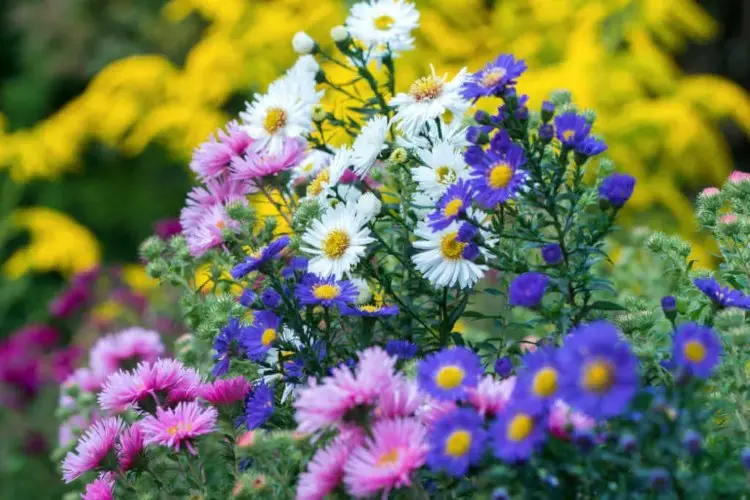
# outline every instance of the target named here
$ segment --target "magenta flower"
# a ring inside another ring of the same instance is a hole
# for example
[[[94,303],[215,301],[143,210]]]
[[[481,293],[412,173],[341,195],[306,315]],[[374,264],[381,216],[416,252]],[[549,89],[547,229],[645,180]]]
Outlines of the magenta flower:
[[[124,424],[120,417],[112,417],[102,419],[94,423],[79,440],[75,450],[68,453],[62,464],[63,477],[66,483],[70,483],[81,475],[102,465],[109,455],[114,453],[116,442]]]
[[[95,480],[86,486],[85,492],[81,496],[82,500],[114,500],[114,490],[115,482],[113,474],[110,472],[102,474]]]
[[[270,153],[266,148],[256,151],[251,151],[243,157],[237,157],[232,160],[231,170],[233,179],[242,180],[256,179],[283,171],[298,165],[305,158],[307,145],[305,140],[298,138],[285,138],[280,150],[274,154]]]
[[[233,159],[244,153],[253,141],[239,126],[236,122],[229,122],[226,132],[220,129],[217,136],[213,136],[196,148],[189,166],[200,178],[211,178],[219,176],[228,172],[228,168]]]
[[[479,383],[475,388],[469,389],[469,396],[468,401],[477,411],[481,416],[485,417],[494,416],[502,412],[509,401],[514,389],[516,381],[515,376],[499,381],[495,379],[490,374],[481,379]]]
[[[216,426],[218,414],[216,409],[212,407],[203,407],[197,402],[183,403],[172,409],[157,408],[156,416],[147,416],[142,422],[143,431],[146,445],[155,444],[170,447],[179,451],[183,446],[191,453],[195,455],[197,452],[193,445],[193,440],[199,436],[210,433],[216,430]]]
[[[229,405],[243,401],[245,397],[250,390],[250,385],[244,377],[240,376],[230,379],[220,379],[208,384],[204,384],[199,387],[197,393],[199,397],[214,405]]]
[[[124,431],[121,435],[116,450],[121,471],[131,470],[143,452],[144,448],[144,434],[138,421]]]
[[[361,445],[365,439],[362,432],[358,430],[343,433],[327,446],[317,451],[308,464],[307,471],[299,476],[297,491],[297,500],[322,500],[340,484],[344,476],[344,467],[352,449]]]
[[[123,368],[127,369],[142,361],[154,362],[163,354],[165,348],[158,333],[154,331],[136,327],[132,327],[115,334],[111,334],[101,338],[95,343],[90,352],[90,366],[95,372],[107,375]]]

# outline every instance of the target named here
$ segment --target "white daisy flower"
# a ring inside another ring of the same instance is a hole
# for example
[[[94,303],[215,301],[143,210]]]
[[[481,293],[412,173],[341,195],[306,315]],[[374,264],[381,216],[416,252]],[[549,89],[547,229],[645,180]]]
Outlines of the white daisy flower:
[[[390,100],[390,105],[397,106],[397,112],[393,120],[399,123],[399,128],[408,136],[416,136],[427,122],[441,116],[449,110],[458,120],[471,104],[461,96],[461,88],[467,77],[467,71],[464,67],[451,81],[447,81],[447,74],[441,77],[436,75],[434,67],[430,66],[432,73],[415,81],[411,86],[408,93],[400,93]]]
[[[311,151],[300,164],[294,167],[291,172],[291,184],[296,185],[302,182],[315,178],[321,170],[329,165],[333,155],[327,152],[315,149]]]
[[[417,150],[417,154],[424,165],[412,169],[412,177],[418,185],[420,190],[433,199],[437,200],[446,190],[449,186],[462,179],[469,179],[470,171],[460,151],[447,142],[437,141],[431,149],[425,149]]]
[[[419,13],[413,4],[398,0],[372,0],[353,5],[346,23],[349,35],[370,49],[370,58],[380,59],[387,53],[386,45],[390,47],[391,52],[395,54],[412,48],[414,40],[411,36],[411,32],[419,26]]]
[[[281,398],[282,404],[291,397],[295,397],[302,385],[298,384],[294,384],[283,380],[283,375],[276,371],[279,364],[279,349],[275,347],[271,347],[266,356],[265,365],[272,368],[265,368],[263,365],[257,364],[259,378],[254,381],[253,386],[256,382],[263,381],[267,385],[272,386],[279,382],[284,382],[284,387]],[[280,336],[283,341],[292,343],[298,351],[303,345],[296,333],[290,328],[284,326]],[[304,330],[307,331],[307,326]]]
[[[327,165],[322,168],[310,182],[307,187],[307,196],[316,198],[323,203],[330,197],[335,197],[336,193],[332,190],[339,182],[346,170],[350,167],[351,163],[352,151],[346,147],[342,147],[333,156]]]
[[[367,222],[371,220],[381,212],[382,204],[376,195],[371,192],[367,192],[359,197],[356,201],[358,214]]]
[[[359,135],[355,140],[353,146],[352,162],[354,173],[362,179],[367,175],[377,159],[382,150],[386,148],[385,142],[388,131],[388,119],[384,116],[377,116],[370,119],[362,128]]]
[[[440,142],[445,142],[457,149],[461,149],[467,147],[471,144],[466,138],[466,134],[467,128],[461,120],[455,119],[446,124],[442,117],[439,119],[440,127],[433,121],[428,122],[419,135],[413,136],[408,136],[399,135],[396,140],[399,146],[409,149],[431,149],[433,144]]]
[[[423,250],[413,256],[412,260],[418,269],[430,283],[438,287],[451,287],[457,284],[461,288],[467,288],[472,286],[484,276],[487,266],[478,264],[467,258],[467,252],[471,253],[473,250],[478,256],[478,250],[469,243],[464,243],[457,240],[459,225],[455,220],[451,225],[442,230],[433,232],[423,221],[419,223],[415,232],[420,239],[413,244],[415,248]]]
[[[308,265],[308,270],[314,274],[323,277],[335,276],[339,280],[355,266],[366,252],[366,246],[376,240],[370,236],[371,232],[362,218],[357,212],[354,205],[340,203],[336,207],[327,209],[321,220],[316,220],[302,237],[302,242],[308,246],[301,249],[313,256]]]
[[[357,304],[367,304],[372,300],[373,296],[372,291],[367,281],[361,278],[357,277],[351,277],[349,280],[357,287],[358,291]]]

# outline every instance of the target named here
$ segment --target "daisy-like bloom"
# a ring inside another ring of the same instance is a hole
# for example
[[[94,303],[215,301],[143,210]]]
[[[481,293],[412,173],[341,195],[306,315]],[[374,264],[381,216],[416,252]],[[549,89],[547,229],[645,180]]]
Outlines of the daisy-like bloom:
[[[329,165],[333,155],[325,151],[315,149],[308,152],[304,159],[292,168],[290,181],[291,185],[295,186],[301,183],[312,179],[324,168]]]
[[[510,305],[533,308],[539,305],[544,296],[549,277],[543,274],[534,272],[528,272],[518,275],[511,283],[509,289],[509,297],[508,301]]]
[[[700,192],[698,196],[701,197],[705,197],[709,198],[717,195],[721,192],[719,188],[715,187],[708,187],[706,188],[705,188]]]
[[[218,377],[227,373],[230,367],[231,358],[240,354],[240,340],[246,335],[246,327],[243,327],[238,318],[230,317],[228,324],[221,331],[215,339],[213,347],[216,352],[213,358],[216,362],[211,372],[212,377]]]
[[[743,182],[747,182],[750,181],[750,173],[749,173],[736,170],[729,174],[727,181],[730,183],[735,184]]]
[[[441,116],[447,111],[453,114],[459,120],[469,106],[469,102],[463,99],[461,95],[461,89],[468,74],[465,67],[451,80],[447,81],[447,74],[441,77],[435,74],[435,69],[431,65],[431,74],[421,78],[414,82],[407,93],[400,93],[390,100],[389,104],[398,108],[393,120],[399,123],[399,129],[407,135],[417,135],[426,123]]]
[[[274,391],[265,382],[261,382],[255,386],[247,396],[244,419],[245,424],[248,430],[253,430],[263,425],[271,416],[274,410]]]
[[[352,163],[354,173],[361,178],[366,177],[382,150],[386,148],[385,142],[388,131],[388,119],[384,116],[377,116],[370,119],[362,128],[359,135],[355,140],[352,146]]]
[[[483,206],[491,209],[497,205],[515,197],[526,181],[528,176],[527,172],[522,168],[526,162],[523,148],[515,144],[511,144],[503,152],[493,147],[471,158],[472,172],[471,183],[477,194],[476,199]]]
[[[235,279],[240,279],[249,273],[258,269],[265,264],[279,255],[288,245],[290,240],[289,236],[284,235],[274,240],[267,245],[253,252],[242,262],[234,266],[230,272],[231,276]]]
[[[566,112],[555,117],[555,131],[557,139],[566,147],[571,148],[575,148],[587,138],[590,132],[591,126],[584,117],[573,112]]]
[[[202,179],[214,178],[227,173],[229,166],[233,159],[245,153],[252,141],[248,134],[240,128],[237,122],[229,122],[226,127],[226,131],[218,130],[218,137],[212,136],[205,142],[195,149],[189,167]]]
[[[463,96],[467,99],[476,99],[487,96],[501,96],[507,87],[515,85],[517,80],[527,69],[527,65],[523,59],[516,60],[514,56],[509,54],[501,54],[496,60],[486,65],[486,67],[474,74],[470,75],[463,87]]]
[[[698,278],[694,280],[695,286],[709,298],[714,303],[721,308],[734,307],[745,309],[750,309],[750,297],[746,296],[743,292],[726,287],[722,287],[714,278]]]
[[[446,348],[425,358],[419,362],[417,369],[417,380],[421,389],[425,391],[433,397],[440,400],[457,400],[466,399],[469,393],[469,389],[477,386],[482,372],[481,362],[478,356],[473,350],[463,347]]]
[[[739,220],[738,215],[734,214],[729,213],[731,214],[726,214],[720,217],[719,222],[722,224],[734,224],[738,222]]]
[[[501,413],[509,401],[516,385],[516,377],[514,376],[499,381],[490,375],[485,375],[475,388],[469,389],[468,401],[477,411],[483,417],[490,417]]]
[[[144,449],[144,435],[141,429],[139,422],[135,422],[128,428],[124,430],[120,436],[116,449],[119,466],[122,471],[126,471],[132,469],[138,460],[142,456]]]
[[[469,170],[460,151],[448,142],[438,140],[431,149],[417,149],[417,154],[424,165],[412,169],[413,178],[418,184],[421,191],[432,199],[438,199],[445,193],[448,188],[457,182],[469,178]]]
[[[144,434],[146,445],[155,444],[170,447],[178,451],[183,447],[194,455],[198,453],[193,445],[193,440],[199,436],[216,431],[218,413],[214,407],[204,407],[197,402],[182,402],[172,409],[166,409],[158,408],[155,416],[149,415],[141,421],[142,430]]]
[[[272,175],[291,168],[299,164],[305,158],[307,143],[303,138],[283,138],[279,148],[275,153],[265,149],[251,150],[245,156],[233,158],[231,166],[231,174],[234,179],[241,180],[250,180]]]
[[[470,465],[474,465],[481,459],[488,433],[483,428],[483,418],[473,410],[461,408],[445,415],[434,424],[430,432],[429,439],[430,449],[427,459],[427,463],[430,468],[437,471],[443,471],[455,477],[461,477],[467,473]]]
[[[163,354],[165,348],[158,333],[154,331],[136,327],[132,327],[115,334],[111,334],[101,338],[95,343],[90,352],[90,366],[96,373],[109,374],[123,368],[127,369],[133,367],[142,361],[153,362]]]
[[[464,215],[471,204],[474,193],[472,188],[468,181],[460,180],[458,182],[448,187],[446,191],[440,198],[436,206],[436,211],[432,213],[428,216],[428,223],[430,227],[436,230],[444,229]]]
[[[344,469],[344,480],[348,493],[356,497],[368,497],[382,491],[386,497],[393,489],[411,486],[411,474],[425,463],[428,448],[425,427],[416,420],[411,418],[381,420],[372,427],[372,437],[368,438],[364,444],[351,452]]]
[[[552,435],[560,439],[569,439],[571,431],[589,431],[596,426],[596,421],[584,414],[571,409],[566,403],[559,399],[551,406],[547,422],[548,430]]]
[[[481,254],[478,246],[473,242],[460,241],[459,234],[459,226],[457,222],[453,222],[447,228],[434,232],[423,223],[418,224],[415,233],[419,239],[412,245],[422,251],[412,256],[412,260],[418,269],[430,283],[438,287],[452,287],[457,284],[460,288],[467,288],[472,286],[483,277],[484,273],[488,267],[484,265],[477,264],[473,261]]]
[[[166,398],[176,399],[180,393],[189,392],[188,384],[196,383],[199,378],[195,370],[185,368],[183,364],[177,360],[171,359],[161,359],[152,364],[143,361],[135,370],[129,372],[119,371],[110,375],[106,380],[98,397],[99,406],[105,411],[120,412],[135,406],[145,404],[150,407],[149,400],[155,397],[162,401]]]
[[[352,306],[348,305],[341,307],[341,315],[371,317],[377,317],[394,316],[399,314],[399,310],[398,306],[392,305],[388,305],[381,303],[374,303],[370,304],[361,304]]]
[[[307,245],[303,250],[314,256],[310,261],[308,267],[310,272],[323,277],[335,276],[339,280],[356,265],[366,252],[366,246],[374,241],[370,231],[352,205],[342,203],[333,208],[326,211],[321,220],[316,220],[302,237],[302,242]]]
[[[268,352],[280,336],[281,320],[277,315],[270,311],[265,310],[257,313],[255,316],[253,325],[247,328],[241,340],[241,344],[245,349],[249,358],[255,361],[264,361]]]
[[[573,408],[595,418],[607,418],[621,414],[627,409],[638,388],[638,360],[627,343],[621,339],[618,331],[614,325],[605,321],[599,321],[576,328],[569,336],[563,347],[559,350],[557,359],[560,370],[559,386],[562,399]]]
[[[576,146],[576,153],[581,155],[585,157],[590,157],[595,156],[602,153],[607,150],[607,146],[605,142],[590,136],[587,137]]]
[[[192,256],[196,257],[200,257],[212,248],[219,246],[224,243],[224,236],[222,232],[225,228],[237,233],[240,229],[240,224],[229,217],[225,205],[217,204],[209,207],[204,210],[200,217],[188,224],[184,220],[186,215],[185,210],[181,213],[181,223],[184,229],[183,232],[189,249]]]
[[[506,462],[512,463],[526,460],[541,446],[546,436],[544,414],[538,405],[532,402],[521,400],[516,400],[511,403],[499,414],[497,419],[490,429],[490,434],[492,438],[494,454],[500,459]]]
[[[306,190],[307,196],[319,199],[321,201],[325,201],[329,196],[333,194],[332,189],[338,185],[344,173],[348,171],[352,163],[352,151],[345,147],[341,147],[334,155],[327,164],[321,168],[308,184]]]
[[[558,367],[556,358],[557,352],[555,348],[545,346],[523,356],[523,368],[519,371],[513,395],[514,398],[529,399],[536,401],[543,407],[549,407],[559,395],[559,387],[560,371]]]
[[[635,184],[635,178],[627,174],[612,173],[603,180],[599,188],[599,199],[607,202],[615,208],[621,208],[628,200],[631,196],[633,192]]]
[[[189,402],[196,399],[198,389],[204,382],[203,377],[196,369],[182,366],[179,380],[174,384],[170,386],[166,389],[166,397],[163,403],[168,406],[174,406],[182,402]],[[153,365],[158,369],[159,365],[173,360],[161,360]],[[182,363],[177,362],[179,366]]]
[[[352,282],[347,280],[337,281],[334,277],[322,278],[312,274],[306,274],[300,283],[296,287],[295,293],[301,305],[322,305],[325,307],[343,307],[350,303],[356,302],[358,295],[358,289]]]
[[[718,363],[722,352],[722,345],[713,330],[709,327],[690,322],[679,326],[674,334],[673,345],[673,359],[677,365],[688,370],[692,374],[700,378],[706,378],[710,376]]]
[[[334,490],[342,482],[344,475],[344,467],[351,451],[355,448],[361,446],[364,440],[363,433],[357,429],[353,431],[345,431],[324,448],[317,450],[307,466],[307,471],[299,476],[296,500],[322,500]]]
[[[404,417],[414,416],[425,402],[425,396],[419,389],[418,385],[414,381],[405,379],[399,376],[394,377],[389,391],[384,391],[379,395],[377,406],[373,411],[373,415],[378,419]]]
[[[117,439],[124,426],[123,421],[118,417],[110,417],[96,421],[80,439],[74,451],[69,452],[62,463],[63,479],[69,483],[87,472],[103,465],[108,456],[112,455],[113,459]]]
[[[389,355],[404,360],[408,360],[414,358],[418,351],[418,346],[412,342],[405,340],[390,340],[386,343],[385,350]]]
[[[250,385],[246,379],[242,376],[238,376],[230,379],[218,379],[211,383],[201,385],[197,391],[197,395],[211,404],[216,406],[231,405],[239,402],[244,401],[250,389]]]
[[[352,37],[363,44],[370,52],[370,57],[380,59],[387,54],[386,46],[394,53],[411,49],[413,45],[413,39],[410,34],[419,24],[419,13],[413,4],[400,0],[371,0],[354,4],[346,21],[346,28]]]
[[[95,480],[86,486],[85,492],[81,496],[82,500],[114,500],[114,492],[115,480],[112,472],[107,472],[102,474]]]

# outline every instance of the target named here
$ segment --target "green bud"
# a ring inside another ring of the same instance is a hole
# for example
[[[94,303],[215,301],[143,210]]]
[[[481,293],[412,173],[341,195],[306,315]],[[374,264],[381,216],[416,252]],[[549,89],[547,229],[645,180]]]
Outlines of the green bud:
[[[166,246],[163,240],[156,236],[151,236],[142,243],[139,249],[139,254],[145,261],[151,261],[160,257],[165,250]]]
[[[327,113],[322,105],[318,104],[313,106],[311,115],[314,122],[319,123],[325,120]]]
[[[74,384],[64,387],[65,394],[72,398],[77,398],[81,391],[80,387],[76,384]]]
[[[678,297],[677,300],[677,311],[682,315],[686,314],[687,311],[690,305],[690,301],[687,298],[683,297]]]
[[[558,108],[561,106],[566,105],[570,103],[572,99],[572,93],[568,90],[562,89],[551,92],[549,100]]]
[[[92,393],[87,391],[83,391],[77,399],[78,403],[82,406],[86,407],[92,405],[96,403],[96,396]]]
[[[147,274],[151,277],[157,279],[161,277],[168,271],[169,267],[166,261],[162,259],[158,259],[147,264],[145,269]]]
[[[61,497],[62,499],[63,500],[79,500],[80,498],[80,493],[75,491],[71,491],[66,493]]]
[[[232,203],[226,208],[228,216],[234,220],[246,225],[252,225],[256,219],[256,212],[254,208],[248,204],[238,203]]]
[[[300,203],[294,215],[294,220],[293,220],[295,228],[300,233],[307,229],[313,221],[319,219],[323,213],[323,208],[316,198],[308,198]]]
[[[597,117],[597,115],[595,111],[591,109],[586,109],[581,112],[581,114],[589,124],[593,124],[595,121]]]
[[[57,407],[54,412],[56,420],[63,421],[67,420],[73,416],[75,412],[75,408]]]
[[[719,331],[727,330],[744,325],[745,315],[742,309],[734,308],[729,308],[718,311],[714,318],[714,325]]]

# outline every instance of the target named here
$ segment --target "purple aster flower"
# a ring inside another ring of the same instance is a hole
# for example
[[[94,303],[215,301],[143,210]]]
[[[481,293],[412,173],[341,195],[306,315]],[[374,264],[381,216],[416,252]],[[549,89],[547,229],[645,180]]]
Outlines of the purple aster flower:
[[[675,296],[670,295],[668,296],[664,296],[661,300],[661,307],[665,314],[675,312],[677,304]]]
[[[488,64],[481,70],[473,74],[468,78],[463,87],[462,92],[463,97],[467,99],[476,99],[487,96],[499,96],[504,94],[507,86],[512,86],[516,84],[516,79],[520,77],[527,68],[525,61],[521,59],[516,60],[514,56],[509,54],[501,54],[496,60]]]
[[[563,258],[562,250],[559,244],[555,243],[550,244],[546,245],[541,248],[541,254],[544,261],[549,265],[555,265],[561,262]]]
[[[282,275],[285,279],[289,279],[294,276],[296,272],[306,272],[308,267],[309,259],[302,257],[294,257],[286,267],[282,271]]]
[[[273,309],[279,306],[282,300],[280,294],[271,288],[267,288],[261,295],[261,300],[264,305],[269,308]]]
[[[265,382],[261,382],[250,392],[247,398],[245,408],[245,424],[248,430],[253,430],[263,425],[270,417],[273,413],[274,409],[274,394],[272,389],[265,384]]]
[[[249,273],[258,269],[264,264],[274,258],[289,244],[290,238],[287,236],[281,236],[270,243],[266,246],[254,252],[243,261],[232,268],[230,274],[235,279],[240,279]]]
[[[238,319],[232,317],[216,338],[213,347],[216,352],[213,359],[217,362],[211,372],[212,377],[218,377],[227,373],[230,367],[231,357],[239,355],[242,351],[239,345],[240,340],[246,332],[247,328],[242,326]]]
[[[549,407],[559,396],[561,372],[557,362],[557,349],[550,346],[540,347],[533,352],[527,353],[523,358],[523,366],[518,373],[512,398],[534,401],[544,407]]]
[[[607,202],[616,208],[621,208],[629,199],[633,192],[635,184],[635,180],[632,176],[625,174],[613,173],[605,178],[599,188],[599,199]]]
[[[417,369],[417,380],[420,388],[436,399],[445,401],[465,399],[468,394],[467,389],[476,387],[483,370],[480,359],[473,350],[463,347],[445,348],[428,356],[419,362]]]
[[[50,302],[49,307],[49,312],[53,317],[63,319],[69,317],[81,308],[90,298],[90,292],[84,287],[74,285],[63,292]]]
[[[690,322],[679,326],[675,333],[673,341],[673,357],[677,366],[687,369],[692,374],[700,378],[706,378],[710,376],[718,363],[722,352],[722,345],[713,330],[709,327]]]
[[[543,274],[534,272],[527,272],[516,277],[511,283],[509,289],[509,302],[511,305],[531,308],[538,306],[544,296],[549,277]]]
[[[539,129],[539,137],[542,141],[547,142],[551,140],[554,135],[554,127],[548,123],[543,125]]]
[[[478,233],[478,229],[472,224],[467,222],[463,222],[459,227],[458,233],[456,239],[458,241],[464,243],[471,242],[475,238]]]
[[[408,360],[415,357],[418,351],[418,346],[410,341],[404,340],[389,340],[386,344],[385,349],[388,354],[399,358],[403,360]]]
[[[542,104],[541,109],[541,116],[544,123],[548,122],[553,117],[556,108],[555,104],[550,101],[545,100]]]
[[[663,468],[654,468],[649,471],[648,480],[649,478],[649,486],[654,490],[660,492],[665,492],[669,489],[671,482],[670,475],[668,471]]]
[[[515,196],[524,183],[527,177],[526,171],[521,168],[526,162],[523,150],[519,145],[511,144],[505,153],[499,152],[493,147],[473,159],[471,184],[476,192],[476,200],[485,207],[494,208],[497,204],[502,203]]]
[[[498,376],[505,378],[509,376],[512,372],[513,366],[512,362],[510,358],[506,356],[497,359],[494,365],[494,369]]]
[[[732,289],[728,287],[722,287],[714,278],[698,278],[694,280],[695,287],[697,287],[716,304],[721,307],[735,307],[745,309],[750,309],[750,297],[744,295],[741,291]]]
[[[455,477],[461,477],[467,473],[470,465],[476,465],[481,459],[488,433],[483,429],[483,419],[475,410],[460,408],[442,416],[433,425],[429,437],[429,444],[430,448],[427,458],[427,464],[432,470],[443,471]]]
[[[245,153],[252,140],[246,132],[241,128],[237,122],[229,122],[226,127],[226,133],[223,129],[218,131],[218,137],[213,136],[195,149],[190,167],[200,178],[212,178],[227,173],[232,159]]]
[[[322,278],[312,274],[307,274],[303,278],[301,283],[296,286],[296,295],[302,305],[322,305],[325,307],[343,307],[350,303],[356,302],[358,295],[358,290],[355,284],[350,281],[346,280],[337,281],[333,276],[326,278]]]
[[[577,153],[585,157],[589,157],[598,155],[607,150],[607,146],[605,142],[596,138],[589,136],[576,145],[575,149]]]
[[[566,112],[556,117],[554,121],[556,133],[557,137],[565,147],[572,148],[576,147],[587,137],[591,130],[591,126],[584,117],[573,112]]]
[[[558,365],[561,371],[559,384],[562,399],[573,408],[593,418],[610,417],[623,413],[628,407],[638,388],[638,361],[628,344],[622,340],[616,327],[607,321],[598,321],[576,328],[566,339],[565,344],[558,352]]]
[[[350,316],[377,317],[394,316],[399,314],[399,307],[394,305],[374,304],[367,304],[365,305],[361,305],[349,306],[351,305],[342,306],[340,311],[341,315]]]
[[[527,460],[542,444],[546,438],[545,423],[546,417],[539,405],[527,400],[514,400],[499,414],[497,419],[490,429],[490,434],[493,440],[494,455],[503,461],[512,463]]]
[[[703,440],[701,435],[696,431],[692,429],[687,429],[682,437],[682,444],[690,453],[694,455],[698,455],[702,448],[703,444]]]
[[[239,299],[239,303],[246,308],[250,308],[256,299],[257,297],[254,291],[249,288],[243,289],[243,291]]]
[[[471,201],[473,196],[473,191],[468,181],[460,180],[455,184],[449,186],[436,205],[436,211],[428,215],[428,225],[434,230],[439,230],[447,228],[454,221],[463,216],[471,205]]]
[[[280,335],[280,318],[270,311],[265,310],[256,312],[253,325],[246,329],[241,339],[242,346],[246,349],[247,355],[252,361],[264,361],[269,350],[276,341]]]

